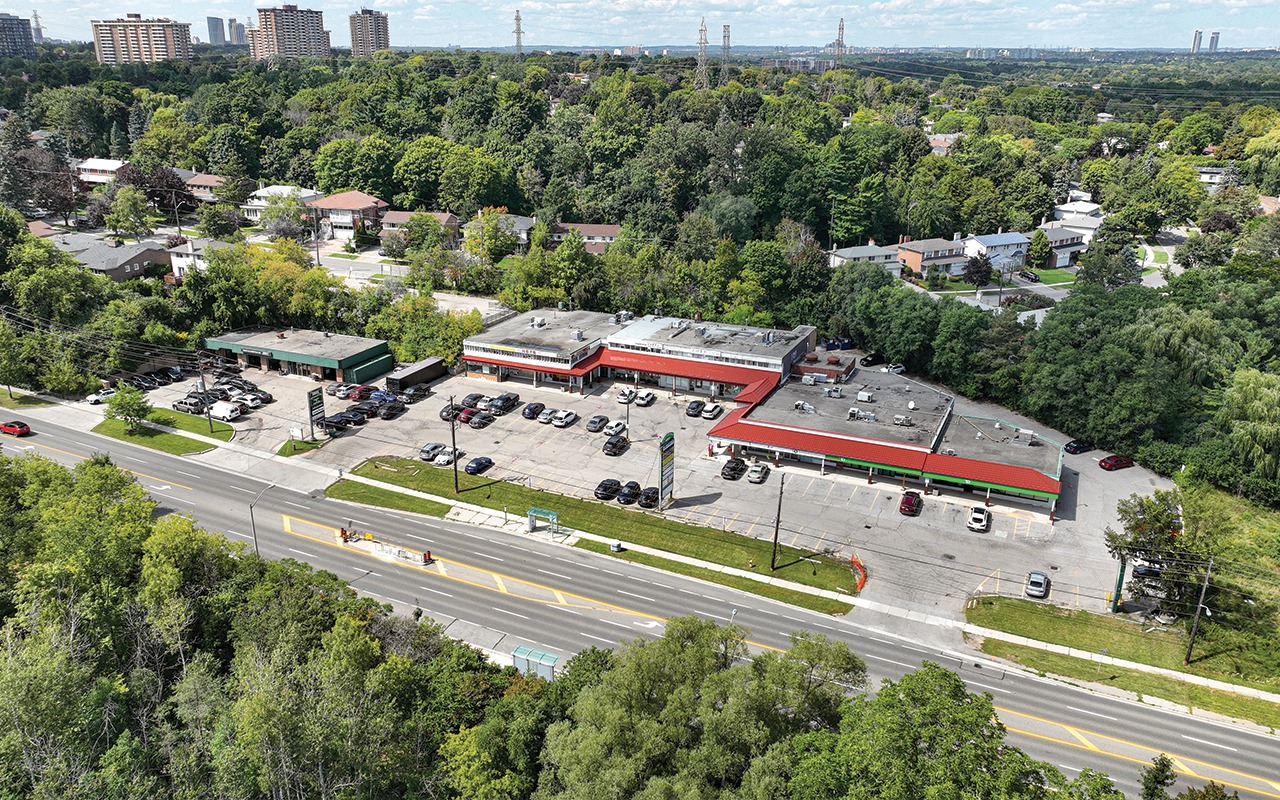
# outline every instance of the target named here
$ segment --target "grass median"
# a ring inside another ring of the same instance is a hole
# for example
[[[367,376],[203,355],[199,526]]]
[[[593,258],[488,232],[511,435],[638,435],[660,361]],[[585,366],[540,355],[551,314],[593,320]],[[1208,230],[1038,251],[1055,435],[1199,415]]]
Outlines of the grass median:
[[[19,410],[27,408],[34,408],[53,405],[51,402],[35,396],[21,393],[15,393],[11,398],[8,391],[0,391],[0,407]]]
[[[210,449],[209,444],[192,438],[151,428],[144,428],[132,434],[128,431],[124,422],[120,420],[106,419],[93,428],[93,432],[101,434],[123,441],[144,446],[175,455],[183,455],[200,452]]]
[[[226,423],[204,417],[161,408],[156,408],[148,415],[147,420],[153,423],[212,438],[222,441],[230,441],[234,433],[234,428]],[[200,449],[207,449],[206,445]]]
[[[414,497],[392,490],[347,480],[340,480],[326,488],[325,493],[328,497],[398,510],[444,518],[451,509],[451,505]]]
[[[657,515],[534,489],[501,480],[459,473],[459,501],[523,516],[532,507],[556,512],[566,527],[716,564],[732,567],[825,590],[840,591],[852,597],[856,594],[856,577],[848,565],[831,558],[785,546],[778,547],[778,570],[769,570],[772,542],[710,528],[682,523]],[[434,468],[412,459],[374,458],[357,467],[354,474],[444,497],[454,497],[452,470]],[[745,579],[743,587],[758,594],[761,582]]]

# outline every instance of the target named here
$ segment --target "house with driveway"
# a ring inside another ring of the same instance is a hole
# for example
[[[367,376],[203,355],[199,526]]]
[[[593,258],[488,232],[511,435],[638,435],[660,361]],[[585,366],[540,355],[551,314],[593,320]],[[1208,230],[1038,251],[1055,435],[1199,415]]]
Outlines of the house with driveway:
[[[240,207],[242,215],[251,222],[255,224],[260,220],[262,211],[266,208],[273,197],[286,197],[294,194],[304,205],[322,197],[321,193],[314,189],[288,185],[271,185],[262,187],[251,193],[244,204]]]
[[[1001,233],[970,236],[963,240],[966,257],[985,255],[990,259],[993,268],[998,272],[1006,273],[1020,269],[1024,266],[1029,239],[1026,235],[1018,232]]]
[[[965,253],[965,246],[957,233],[955,238],[951,240],[935,238],[907,242],[897,245],[898,261],[904,273],[911,272],[926,275],[935,268],[948,275],[957,276],[962,274],[968,257]]]
[[[1039,230],[1043,230],[1048,237],[1052,252],[1044,267],[1048,269],[1057,269],[1075,266],[1079,258],[1079,254],[1088,248],[1084,234],[1077,230],[1066,226],[1064,222],[1051,222],[1039,226]]]
[[[341,240],[349,240],[354,237],[357,228],[364,226],[378,226],[389,207],[388,203],[376,197],[363,192],[352,190],[309,201],[307,205],[318,218],[321,226],[321,238],[333,238]],[[327,237],[323,234],[326,222],[332,233]]]
[[[888,247],[878,246],[872,241],[868,245],[847,247],[835,249],[829,252],[829,267],[834,268],[850,263],[869,263],[881,265],[887,268],[897,268],[898,256],[898,251],[896,247]]]

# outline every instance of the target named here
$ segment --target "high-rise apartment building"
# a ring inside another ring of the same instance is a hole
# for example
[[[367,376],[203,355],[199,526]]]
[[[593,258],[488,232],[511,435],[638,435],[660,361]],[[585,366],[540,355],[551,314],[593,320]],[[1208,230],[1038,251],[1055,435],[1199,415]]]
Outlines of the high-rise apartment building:
[[[215,46],[224,46],[226,42],[223,19],[216,17],[206,17],[208,29],[208,44]]]
[[[234,18],[229,18],[227,24],[227,39],[229,44],[234,45],[243,45],[247,44],[246,31],[245,25],[239,22]]]
[[[388,18],[387,13],[362,8],[359,13],[349,15],[350,31],[353,57],[367,57],[380,50],[384,50],[390,48]]]
[[[1216,53],[1218,49],[1220,31],[1211,32],[1208,50],[1211,53]]]
[[[274,56],[289,57],[328,57],[331,53],[329,32],[324,30],[322,12],[317,10],[299,9],[296,5],[286,4],[278,8],[268,8],[258,9],[258,27],[247,31],[251,58],[264,59]]]
[[[189,61],[191,57],[190,23],[175,22],[166,18],[154,19],[143,19],[140,14],[130,13],[124,19],[92,21],[96,55],[99,62],[104,64],[151,63],[173,59]]]
[[[1193,41],[1190,52],[1193,54],[1199,53],[1201,49],[1202,35],[1202,30],[1194,30]]]
[[[7,13],[0,13],[0,56],[36,58],[32,29],[30,20],[14,16]]]

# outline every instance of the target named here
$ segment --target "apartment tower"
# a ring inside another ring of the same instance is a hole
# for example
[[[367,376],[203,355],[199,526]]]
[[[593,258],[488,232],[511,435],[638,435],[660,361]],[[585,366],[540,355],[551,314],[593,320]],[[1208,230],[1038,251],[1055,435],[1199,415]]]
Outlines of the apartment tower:
[[[222,18],[214,17],[207,17],[206,19],[208,30],[208,43],[213,46],[223,46],[227,43],[224,31],[224,22]]]
[[[285,4],[278,8],[268,8],[258,9],[258,27],[247,31],[251,57],[259,60],[274,57],[329,57],[331,53],[329,32],[324,29],[322,12],[318,10],[300,9],[295,5]]]
[[[91,21],[97,59],[102,64],[152,63],[173,59],[191,61],[191,46],[190,23],[175,22],[166,18],[152,19],[143,19],[140,14],[130,13],[124,19]]]
[[[229,18],[227,22],[227,40],[230,45],[243,45],[247,44],[246,29],[244,24],[239,22],[234,18]]]
[[[369,57],[376,51],[389,49],[390,45],[389,38],[388,17],[387,13],[362,8],[360,12],[349,16],[352,51],[352,57]]]
[[[1202,30],[1194,30],[1193,41],[1190,52],[1193,54],[1199,53],[1201,49],[1202,35]]]
[[[31,21],[6,13],[0,13],[0,56],[32,58],[36,57]]]
[[[1216,53],[1218,50],[1219,38],[1220,32],[1216,31],[1211,33],[1208,49],[1209,53]]]

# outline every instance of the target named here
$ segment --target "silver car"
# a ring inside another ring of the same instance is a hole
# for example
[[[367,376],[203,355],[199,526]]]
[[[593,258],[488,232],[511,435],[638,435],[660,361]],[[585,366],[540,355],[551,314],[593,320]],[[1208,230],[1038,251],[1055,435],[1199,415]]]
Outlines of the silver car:
[[[1028,573],[1024,591],[1028,597],[1037,598],[1045,598],[1049,590],[1050,581],[1048,577],[1045,573],[1038,571],[1032,571]]]

